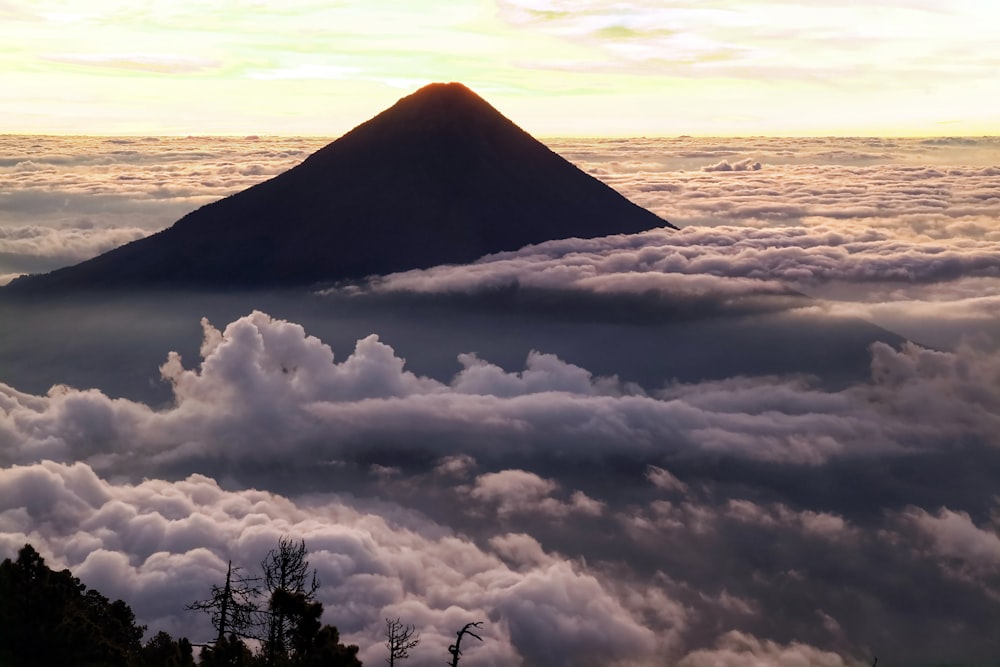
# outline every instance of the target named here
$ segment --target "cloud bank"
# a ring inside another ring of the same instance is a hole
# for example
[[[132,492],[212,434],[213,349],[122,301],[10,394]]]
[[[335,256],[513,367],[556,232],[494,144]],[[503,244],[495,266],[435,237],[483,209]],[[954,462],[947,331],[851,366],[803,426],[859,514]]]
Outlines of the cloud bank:
[[[623,140],[550,140],[552,148],[643,206],[687,229],[675,237],[651,234],[640,239],[652,246],[640,255],[638,242],[622,239],[568,246],[545,246],[463,270],[392,277],[385,285],[423,291],[493,287],[514,284],[612,294],[663,292],[744,308],[735,302],[750,293],[757,302],[748,307],[787,307],[774,297],[797,291],[823,299],[827,312],[865,317],[928,345],[954,347],[964,335],[980,332],[996,337],[995,303],[982,297],[997,291],[1000,197],[997,187],[1000,146],[995,138],[907,139],[869,138],[770,138],[710,139],[679,137]],[[289,168],[326,143],[323,139],[265,138],[76,138],[7,136],[0,141],[0,170],[5,176],[0,192],[0,271],[6,281],[21,273],[49,270],[167,226],[193,208],[249,186]],[[558,272],[555,261],[574,262]],[[721,163],[732,171],[712,171]]]
[[[970,346],[951,352],[874,345],[871,380],[836,391],[817,389],[804,377],[741,378],[666,387],[651,393],[537,352],[517,371],[507,371],[471,354],[461,358],[462,369],[448,383],[412,373],[390,347],[370,335],[343,361],[299,325],[254,312],[220,330],[203,321],[202,362],[192,369],[172,353],[161,369],[173,388],[175,403],[161,409],[63,385],[40,397],[2,386],[0,393],[0,490],[0,545],[10,553],[26,540],[106,594],[130,600],[150,626],[200,638],[206,621],[182,610],[220,578],[229,557],[252,567],[283,533],[306,539],[321,579],[328,620],[365,648],[364,660],[380,660],[378,638],[384,616],[403,616],[425,634],[419,664],[434,664],[463,623],[486,618],[490,628],[476,660],[490,664],[726,664],[753,659],[765,664],[854,664],[878,644],[902,655],[954,653],[955,643],[925,639],[938,624],[960,624],[964,655],[976,660],[997,648],[985,626],[1000,603],[996,582],[1000,499],[988,489],[999,468],[1000,355]],[[961,475],[962,487],[920,481]],[[918,601],[938,600],[932,611]]]
[[[369,442],[398,442],[413,455],[441,457],[465,454],[488,458],[632,455],[640,457],[707,451],[750,460],[812,464],[838,457],[922,447],[936,440],[978,434],[995,426],[1000,394],[993,382],[1000,365],[992,353],[966,345],[954,353],[931,351],[910,343],[898,351],[880,342],[872,346],[872,380],[835,393],[817,388],[809,377],[739,378],[710,383],[668,385],[652,394],[614,377],[596,377],[547,353],[530,353],[523,370],[510,372],[470,354],[459,357],[463,368],[448,384],[407,370],[403,359],[374,335],[358,341],[351,356],[337,363],[331,348],[296,325],[256,311],[219,330],[205,320],[200,367],[187,369],[180,355],[172,352],[160,370],[173,389],[173,405],[160,411],[125,399],[112,399],[98,391],[56,386],[45,396],[31,396],[4,385],[0,442],[5,463],[27,463],[42,459],[89,462],[108,470],[127,470],[137,459],[149,464],[224,459],[269,465],[272,457],[285,456],[294,467],[369,455]],[[541,480],[522,480],[521,495],[539,493]]]

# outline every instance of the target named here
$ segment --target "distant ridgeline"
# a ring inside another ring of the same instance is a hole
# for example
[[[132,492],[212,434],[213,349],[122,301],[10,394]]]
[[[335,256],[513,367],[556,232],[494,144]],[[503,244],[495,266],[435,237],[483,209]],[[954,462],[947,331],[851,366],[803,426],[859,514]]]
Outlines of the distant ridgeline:
[[[238,288],[304,286],[451,263],[467,263],[484,255],[555,239],[630,233],[671,225],[554,153],[460,83],[431,84],[406,97],[279,176],[194,211],[165,230],[71,267],[15,280],[3,291],[24,292],[143,287]]]

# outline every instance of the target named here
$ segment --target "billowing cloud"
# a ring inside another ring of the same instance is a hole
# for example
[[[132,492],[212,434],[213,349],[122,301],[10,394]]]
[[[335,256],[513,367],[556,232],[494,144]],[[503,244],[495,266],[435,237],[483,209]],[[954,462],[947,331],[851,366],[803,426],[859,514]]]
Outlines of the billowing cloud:
[[[558,484],[535,474],[521,470],[504,470],[496,473],[488,473],[477,478],[474,485],[468,491],[469,497],[477,501],[495,505],[497,516],[502,519],[516,513],[536,513],[554,518],[563,518],[573,513],[595,516],[603,512],[603,503],[595,500],[580,491],[573,492],[567,501],[562,501],[551,496],[558,488]]]
[[[811,228],[779,227],[755,230],[733,227],[691,227],[679,231],[659,230],[633,235],[555,241],[487,257],[471,265],[445,266],[390,275],[375,280],[374,289],[434,292],[491,290],[517,285],[546,289],[574,289],[605,293],[638,293],[660,291],[669,294],[788,294],[790,290],[835,282],[870,283],[934,283],[961,277],[1000,277],[1000,245],[987,241],[961,241],[948,245],[913,241],[908,242],[871,230],[856,232],[824,226]]]
[[[440,526],[437,537],[422,536],[419,523],[409,526],[404,515],[394,522],[331,498],[298,503],[263,491],[225,491],[212,479],[198,475],[170,483],[151,479],[135,485],[115,485],[97,476],[87,465],[47,463],[0,469],[0,550],[7,554],[29,540],[56,566],[65,566],[105,594],[130,600],[145,622],[199,639],[210,633],[204,618],[184,610],[185,605],[204,596],[223,579],[229,558],[251,572],[283,534],[306,539],[310,560],[323,584],[319,599],[326,605],[326,621],[337,623],[348,640],[362,644],[365,662],[378,661],[384,616],[399,615],[419,625],[423,642],[414,655],[415,664],[437,664],[456,630],[469,620],[484,620],[483,645],[467,646],[468,656],[486,664],[503,664],[523,658],[531,664],[599,664],[629,659],[649,659],[655,647],[654,637],[599,580],[578,565],[536,549],[539,562],[512,570],[495,554]],[[518,536],[497,536],[499,552],[509,557]]]
[[[952,436],[986,434],[996,427],[1000,394],[992,381],[999,363],[992,353],[968,346],[954,353],[929,351],[911,344],[898,351],[879,343],[873,347],[873,381],[836,393],[810,387],[807,378],[731,381],[670,386],[653,396],[613,378],[598,378],[551,355],[532,353],[524,371],[510,373],[470,355],[462,358],[465,367],[447,384],[406,370],[404,361],[374,335],[358,341],[351,356],[337,363],[330,348],[295,324],[255,312],[234,322],[221,332],[204,320],[203,360],[198,368],[186,369],[180,356],[172,352],[161,370],[174,389],[174,405],[160,412],[124,399],[111,399],[98,391],[55,386],[46,397],[29,396],[4,386],[0,432],[6,461],[27,463],[45,458],[88,461],[113,470],[139,458],[166,463],[222,458],[267,464],[272,456],[286,455],[297,464],[363,456],[366,441],[398,441],[413,452],[453,457],[472,452],[475,458],[513,456],[544,445],[544,456],[650,454],[656,442],[658,452],[708,451],[757,460],[819,463],[833,457],[926,446]],[[517,477],[539,497],[548,495],[550,481],[512,471],[505,477],[478,478],[483,499]],[[476,444],[464,441],[470,431],[478,433]],[[246,441],[265,440],[248,451]]]
[[[989,525],[977,526],[968,513],[941,507],[934,515],[918,508],[910,507],[902,513],[901,520],[919,532],[931,554],[938,559],[941,566],[945,571],[974,585],[985,585],[990,594],[1000,599],[1000,586],[995,585],[1000,569],[1000,537],[995,520]]]
[[[646,477],[657,487],[664,490],[685,493],[687,490],[687,486],[664,468],[654,465],[648,465],[646,473]]]
[[[750,171],[759,171],[762,167],[761,163],[753,160],[753,158],[747,158],[731,163],[725,159],[713,165],[703,167],[701,171],[708,172]]]
[[[996,571],[996,535],[977,483],[966,489],[909,488],[894,472],[868,473],[868,467],[896,460],[927,475],[947,458],[964,470],[963,456],[1000,462],[995,440],[999,400],[996,353],[969,346],[953,352],[875,345],[871,381],[834,391],[811,387],[807,378],[743,378],[669,386],[652,395],[537,352],[520,372],[508,372],[470,355],[450,383],[420,376],[374,335],[361,340],[343,362],[301,326],[255,312],[219,330],[205,322],[201,365],[189,370],[175,354],[162,367],[174,387],[174,403],[159,410],[92,390],[57,387],[43,397],[4,387],[0,395],[0,440],[7,465],[0,506],[5,548],[30,540],[105,593],[134,600],[144,620],[174,632],[192,633],[200,626],[178,609],[220,576],[225,560],[242,553],[251,567],[281,533],[306,538],[323,582],[329,617],[353,640],[376,651],[380,619],[404,614],[427,629],[428,645],[443,649],[461,619],[486,618],[494,625],[482,660],[525,660],[527,664],[623,661],[737,659],[753,654],[780,665],[801,655],[849,661],[871,639],[864,623],[903,628],[915,620],[888,602],[908,589],[900,580],[871,581],[874,559],[928,578],[928,595],[948,595],[982,611],[1000,602],[992,587],[968,588],[971,578]],[[804,492],[852,476],[850,494]],[[881,600],[861,620],[847,615],[870,594]],[[770,622],[754,610],[772,610],[778,590],[788,608]],[[873,515],[856,495],[881,498],[887,512]],[[801,643],[768,639],[780,626],[795,632]],[[720,622],[738,629],[715,645]],[[969,644],[970,656],[990,649],[986,639]],[[944,608],[924,622],[944,622],[952,612]],[[654,613],[653,590],[670,612]]]

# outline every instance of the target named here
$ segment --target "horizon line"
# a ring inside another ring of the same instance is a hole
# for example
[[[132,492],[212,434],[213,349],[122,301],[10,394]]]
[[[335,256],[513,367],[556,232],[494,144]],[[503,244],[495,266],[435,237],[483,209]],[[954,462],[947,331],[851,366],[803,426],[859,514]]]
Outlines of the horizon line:
[[[742,134],[734,133],[628,134],[547,134],[531,135],[540,140],[597,139],[680,139],[684,138],[703,139],[780,138],[784,139],[807,138],[842,139],[944,139],[1000,139],[1000,132],[992,134],[894,134],[874,133],[870,134],[848,133],[778,133],[772,134],[750,133]],[[0,137],[54,137],[63,138],[84,137],[107,138],[222,138],[242,139],[255,138],[282,139],[338,139],[346,134],[278,133],[263,132],[259,133],[236,132],[228,133],[112,133],[100,132],[90,133],[68,132],[32,132],[0,131]]]

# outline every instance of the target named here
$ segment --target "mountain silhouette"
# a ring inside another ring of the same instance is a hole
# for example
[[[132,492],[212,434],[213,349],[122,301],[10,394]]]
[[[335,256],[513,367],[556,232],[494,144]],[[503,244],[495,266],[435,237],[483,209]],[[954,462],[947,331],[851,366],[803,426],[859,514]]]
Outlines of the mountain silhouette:
[[[16,291],[160,287],[233,288],[303,286],[450,263],[467,263],[484,255],[549,240],[637,232],[670,224],[633,203],[548,149],[462,84],[438,83],[421,88],[278,176],[192,212],[167,229],[71,267],[15,280],[6,289]]]

